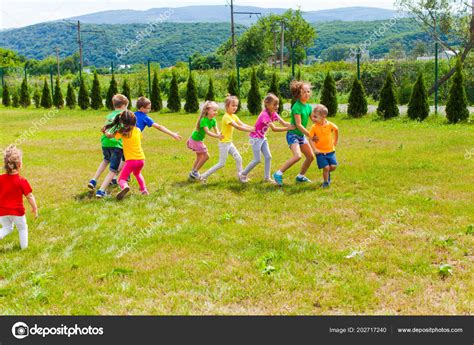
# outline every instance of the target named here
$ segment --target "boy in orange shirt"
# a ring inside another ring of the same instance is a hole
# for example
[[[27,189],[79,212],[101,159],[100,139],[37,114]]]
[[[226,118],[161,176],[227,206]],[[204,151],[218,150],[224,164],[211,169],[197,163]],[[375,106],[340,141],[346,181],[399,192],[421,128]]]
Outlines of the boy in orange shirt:
[[[331,180],[330,173],[336,169],[338,164],[336,158],[335,150],[338,140],[338,128],[334,123],[327,121],[328,109],[323,105],[315,105],[311,114],[311,119],[314,124],[309,133],[310,143],[316,156],[317,164],[319,169],[323,169],[323,177],[324,181],[322,185],[323,188],[328,188]]]

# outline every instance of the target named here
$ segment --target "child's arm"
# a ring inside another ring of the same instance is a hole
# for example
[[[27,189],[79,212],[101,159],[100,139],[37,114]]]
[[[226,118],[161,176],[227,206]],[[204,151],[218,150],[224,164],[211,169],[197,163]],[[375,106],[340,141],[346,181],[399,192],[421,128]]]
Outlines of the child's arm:
[[[215,133],[208,129],[210,128],[206,127],[203,127],[203,128],[207,135],[210,135],[208,136],[213,137],[219,139],[223,139],[223,135],[219,132],[219,130],[216,125],[215,129]]]
[[[317,154],[321,152],[316,148],[315,143],[311,140],[309,140],[309,142],[314,154],[316,155]]]
[[[166,134],[167,134],[172,137],[176,140],[181,140],[182,138],[179,134],[171,131],[164,126],[159,124],[155,122],[155,123],[151,126],[157,129]]]
[[[35,216],[35,218],[38,218],[38,208],[33,194],[31,193],[29,193],[26,197],[28,201],[31,206],[32,210],[32,212]]]
[[[106,137],[110,139],[115,137],[115,133],[111,133],[109,128],[109,130],[107,130],[104,125],[104,127],[101,130],[101,131]]]
[[[283,126],[288,128],[288,130],[294,130],[296,127],[290,123],[284,120],[279,116],[278,117],[278,122]]]
[[[300,114],[296,114],[294,115],[296,126],[296,128],[304,134],[305,136],[310,137],[310,135],[306,128],[302,125],[301,120],[301,116]]]
[[[334,130],[334,147],[336,147],[338,142],[339,132],[337,127],[335,127]]]
[[[249,132],[253,132],[255,131],[255,127],[251,127],[251,126],[245,124],[239,120],[238,122],[233,121],[229,124],[232,126],[237,129],[241,131]]]

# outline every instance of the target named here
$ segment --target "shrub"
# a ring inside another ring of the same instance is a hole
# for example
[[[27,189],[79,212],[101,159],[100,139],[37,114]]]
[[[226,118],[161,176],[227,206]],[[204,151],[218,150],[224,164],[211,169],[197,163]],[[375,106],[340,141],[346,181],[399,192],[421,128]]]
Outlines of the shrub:
[[[273,72],[271,80],[270,85],[268,92],[271,93],[272,93],[279,98],[279,106],[278,113],[281,115],[284,109],[283,98],[282,100],[280,92],[279,87],[278,77],[276,73],[277,72]]]
[[[464,86],[463,78],[462,67],[460,60],[458,60],[456,65],[456,69],[455,74],[453,77],[451,87],[449,93],[448,100],[446,104],[446,116],[449,123],[455,123],[466,120],[468,119],[469,115],[466,93]]]
[[[59,77],[56,78],[55,91],[53,97],[53,105],[58,108],[62,108],[64,105],[64,100],[62,92],[60,86],[60,82]]]
[[[215,101],[215,98],[214,89],[212,77],[209,78],[209,83],[207,92],[205,98],[206,101]]]
[[[172,79],[171,78],[170,88],[167,108],[172,112],[179,112],[181,109],[181,102],[179,94],[179,89],[177,77],[176,72],[173,72]]]
[[[129,100],[128,109],[130,109],[132,105],[131,92],[130,86],[129,85],[127,79],[124,79],[122,86],[122,94]]]
[[[20,105],[25,108],[29,106],[31,103],[31,101],[28,87],[27,80],[28,79],[24,78],[21,85],[20,89],[19,102]]]
[[[248,94],[247,101],[247,107],[250,113],[255,115],[260,113],[262,109],[262,98],[260,94],[259,86],[255,71],[256,70],[252,69],[251,80],[251,87]]]
[[[45,77],[42,93],[41,100],[40,102],[42,107],[45,108],[51,108],[52,106],[51,92],[50,92],[48,84],[46,79]]]
[[[150,99],[151,103],[152,111],[158,111],[162,110],[163,106],[163,104],[161,96],[161,91],[158,78],[157,72],[155,70],[153,78],[151,90]]]
[[[107,93],[106,98],[106,105],[107,109],[112,110],[114,110],[114,106],[112,100],[113,96],[118,93],[118,86],[114,76],[114,74],[112,74],[112,76]]]
[[[71,83],[68,83],[66,100],[66,104],[70,109],[74,109],[76,105],[76,97],[74,89]]]
[[[360,80],[356,77],[353,82],[349,98],[348,106],[347,111],[349,116],[356,118],[361,117],[366,114],[368,110],[367,101],[364,88]]]
[[[97,109],[101,109],[103,106],[103,102],[101,93],[100,84],[98,77],[97,72],[95,72],[91,91],[91,108],[97,110]]]
[[[185,100],[186,100],[184,107],[185,111],[188,113],[194,113],[198,111],[199,109],[199,103],[197,95],[197,90],[192,72],[190,72],[187,84],[186,96]]]
[[[78,96],[78,103],[79,107],[83,110],[87,109],[90,105],[90,101],[88,92],[84,79],[82,79],[80,85]]]
[[[429,114],[429,107],[427,95],[423,77],[424,76],[420,73],[418,78],[414,86],[408,106],[407,115],[410,119],[423,121]]]
[[[389,119],[395,117],[399,115],[399,111],[396,100],[394,88],[394,83],[392,73],[388,71],[385,83],[382,89],[380,94],[380,98],[377,110],[377,113],[385,119]]]
[[[5,82],[2,93],[2,104],[6,107],[10,106],[11,104],[11,102],[10,91],[7,83]]]
[[[333,116],[337,113],[338,107],[338,103],[336,89],[336,85],[334,80],[330,72],[328,72],[324,81],[323,87],[321,93],[321,98],[320,103],[326,106],[328,110],[328,116]]]

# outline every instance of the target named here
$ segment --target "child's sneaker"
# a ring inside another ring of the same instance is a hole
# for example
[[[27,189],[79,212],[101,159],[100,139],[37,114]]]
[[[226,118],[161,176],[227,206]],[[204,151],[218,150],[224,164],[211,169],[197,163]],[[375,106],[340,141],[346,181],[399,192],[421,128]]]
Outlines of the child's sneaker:
[[[117,186],[118,184],[117,179],[112,179],[109,185],[110,186]]]
[[[206,184],[207,182],[207,178],[206,178],[201,175],[200,175],[198,179],[202,184]]]
[[[312,181],[305,176],[297,176],[296,178],[296,182],[301,183],[311,183]]]
[[[149,195],[149,191],[146,189],[142,191],[141,194],[144,195]]]
[[[274,185],[278,185],[278,183],[274,180],[271,178],[267,178],[263,180],[265,181],[263,182]]]
[[[245,183],[247,183],[249,180],[247,176],[248,175],[243,175],[240,171],[238,174],[238,178],[240,182]]]
[[[117,197],[116,195],[117,200],[121,200],[125,197],[128,192],[129,192],[130,188],[129,186],[125,186],[117,195]]]
[[[283,175],[282,175],[275,173],[273,175],[274,181],[275,181],[277,185],[282,186],[283,184]]]
[[[92,190],[94,190],[96,186],[97,182],[93,179],[91,179],[88,184],[88,188]]]
[[[105,191],[99,190],[97,190],[96,193],[96,198],[100,198],[99,199],[106,197],[106,195]]]
[[[323,188],[329,188],[330,184],[329,182],[325,182],[320,186]]]
[[[332,182],[331,181],[331,174],[329,171],[328,178],[328,183]]]
[[[194,180],[199,180],[200,176],[198,172],[194,171],[191,171],[189,174],[189,179]]]

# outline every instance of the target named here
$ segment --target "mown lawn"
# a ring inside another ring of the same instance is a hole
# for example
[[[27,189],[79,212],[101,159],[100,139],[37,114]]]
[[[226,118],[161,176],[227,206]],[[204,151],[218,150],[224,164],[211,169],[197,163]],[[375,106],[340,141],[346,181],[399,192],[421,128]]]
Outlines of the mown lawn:
[[[0,242],[0,310],[2,314],[434,314],[473,314],[474,137],[472,124],[447,125],[440,119],[430,118],[426,124],[399,119],[383,122],[370,117],[351,121],[341,114],[333,120],[339,125],[341,135],[338,150],[339,169],[333,174],[333,184],[327,191],[319,188],[320,172],[313,166],[308,175],[316,183],[301,186],[293,183],[298,167],[293,167],[285,176],[286,186],[279,188],[262,184],[263,166],[259,166],[251,175],[252,181],[247,185],[240,184],[235,177],[235,165],[230,157],[226,168],[209,178],[207,185],[188,182],[186,178],[195,156],[184,146],[196,119],[196,115],[173,114],[153,115],[155,120],[181,133],[185,139],[179,143],[153,129],[145,130],[143,144],[147,159],[144,173],[151,195],[145,198],[139,194],[136,182],[132,185],[133,194],[121,202],[90,198],[86,185],[101,160],[99,133],[106,112],[65,110],[56,113],[21,145],[24,152],[24,175],[31,183],[40,208],[40,217],[35,221],[28,212],[30,247],[21,252],[16,231]],[[45,114],[44,110],[16,110],[1,108],[0,148],[14,141]],[[270,133],[269,139],[275,169],[290,156],[283,133]],[[252,156],[245,133],[236,133],[236,144],[247,164]],[[217,162],[217,140],[207,138],[211,159],[204,168]],[[443,264],[451,265],[452,273],[443,278],[438,267]],[[254,123],[255,117],[245,117],[244,122]]]

